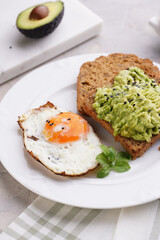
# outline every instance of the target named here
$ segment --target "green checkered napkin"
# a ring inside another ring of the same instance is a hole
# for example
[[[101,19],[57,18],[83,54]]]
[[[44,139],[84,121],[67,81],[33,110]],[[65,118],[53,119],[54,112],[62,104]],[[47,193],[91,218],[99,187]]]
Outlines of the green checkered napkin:
[[[0,240],[42,240],[65,240],[118,240],[160,240],[160,202],[159,200],[146,204],[140,206],[123,209],[105,210],[87,209],[69,206],[54,202],[41,197],[38,197],[14,222],[10,224],[6,230],[0,236]]]
[[[14,222],[10,224],[8,228],[0,236],[0,240],[11,240],[15,239],[22,240],[42,240],[40,239],[49,240],[53,239],[58,240],[87,240],[112,239],[113,234],[120,211],[121,210],[109,210],[87,209],[69,206],[48,200],[42,197],[38,197]]]

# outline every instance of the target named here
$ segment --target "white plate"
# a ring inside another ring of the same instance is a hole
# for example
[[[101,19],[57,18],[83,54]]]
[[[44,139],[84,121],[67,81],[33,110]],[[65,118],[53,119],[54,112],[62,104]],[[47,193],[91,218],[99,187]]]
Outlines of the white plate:
[[[125,173],[117,173],[113,172],[107,177],[103,179],[96,178],[96,170],[84,176],[77,178],[69,178],[55,175],[40,164],[31,158],[24,148],[22,138],[22,133],[17,123],[17,118],[29,109],[45,103],[49,100],[58,106],[72,111],[77,113],[76,102],[76,80],[80,67],[84,62],[95,59],[100,54],[92,54],[88,55],[83,55],[64,59],[41,67],[33,71],[16,84],[7,94],[2,101],[0,107],[0,158],[4,166],[13,177],[22,184],[34,192],[42,196],[55,201],[79,207],[96,208],[118,208],[142,204],[156,199],[160,197],[160,151],[158,150],[159,144],[157,143],[146,152],[143,157],[131,162],[131,170]],[[113,137],[98,124],[91,119],[87,118],[99,136],[105,144],[113,146],[118,150],[122,149],[119,143],[115,143]]]

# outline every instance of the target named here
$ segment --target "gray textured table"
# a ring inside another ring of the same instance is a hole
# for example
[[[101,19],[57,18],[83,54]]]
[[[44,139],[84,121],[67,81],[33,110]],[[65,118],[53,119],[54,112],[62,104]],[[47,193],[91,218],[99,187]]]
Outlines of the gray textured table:
[[[103,29],[100,35],[80,45],[53,59],[52,61],[66,57],[81,54],[107,52],[105,53],[114,52],[133,53],[144,58],[149,58],[154,61],[160,63],[160,39],[148,24],[148,20],[154,15],[158,15],[160,12],[160,7],[159,0],[136,0],[132,1],[124,0],[82,0],[80,1],[104,19],[104,24]],[[2,230],[37,197],[37,195],[28,190],[11,177],[0,162],[0,230]],[[7,91],[26,74],[24,74],[0,86],[0,101]]]

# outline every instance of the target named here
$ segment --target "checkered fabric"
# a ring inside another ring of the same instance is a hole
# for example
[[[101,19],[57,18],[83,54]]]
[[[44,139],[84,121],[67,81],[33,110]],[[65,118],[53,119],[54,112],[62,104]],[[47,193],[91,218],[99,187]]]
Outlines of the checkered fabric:
[[[42,198],[43,197],[39,197],[14,221],[8,227],[0,236],[0,240],[54,240],[106,240],[160,240],[160,202],[159,200],[139,206],[122,209],[108,209],[103,210],[97,209],[88,209],[69,206]]]
[[[14,222],[10,224],[6,230],[0,236],[0,240],[11,240],[15,239],[22,240],[54,240],[91,240],[104,239],[104,236],[108,236],[109,240],[113,234],[116,222],[119,215],[120,210],[108,210],[90,209],[86,209],[75,207],[69,206],[59,203],[48,200],[41,197],[38,197]],[[108,221],[110,226],[109,232],[106,226]]]

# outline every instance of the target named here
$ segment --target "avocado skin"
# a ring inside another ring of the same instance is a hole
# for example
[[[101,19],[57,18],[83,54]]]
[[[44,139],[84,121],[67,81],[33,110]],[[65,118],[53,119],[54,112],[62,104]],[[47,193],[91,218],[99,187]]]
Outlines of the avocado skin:
[[[63,17],[64,13],[64,6],[63,9],[59,15],[52,21],[42,26],[31,30],[27,30],[23,29],[17,27],[20,32],[27,37],[36,39],[38,38],[42,38],[48,35],[54,31],[60,23]]]

